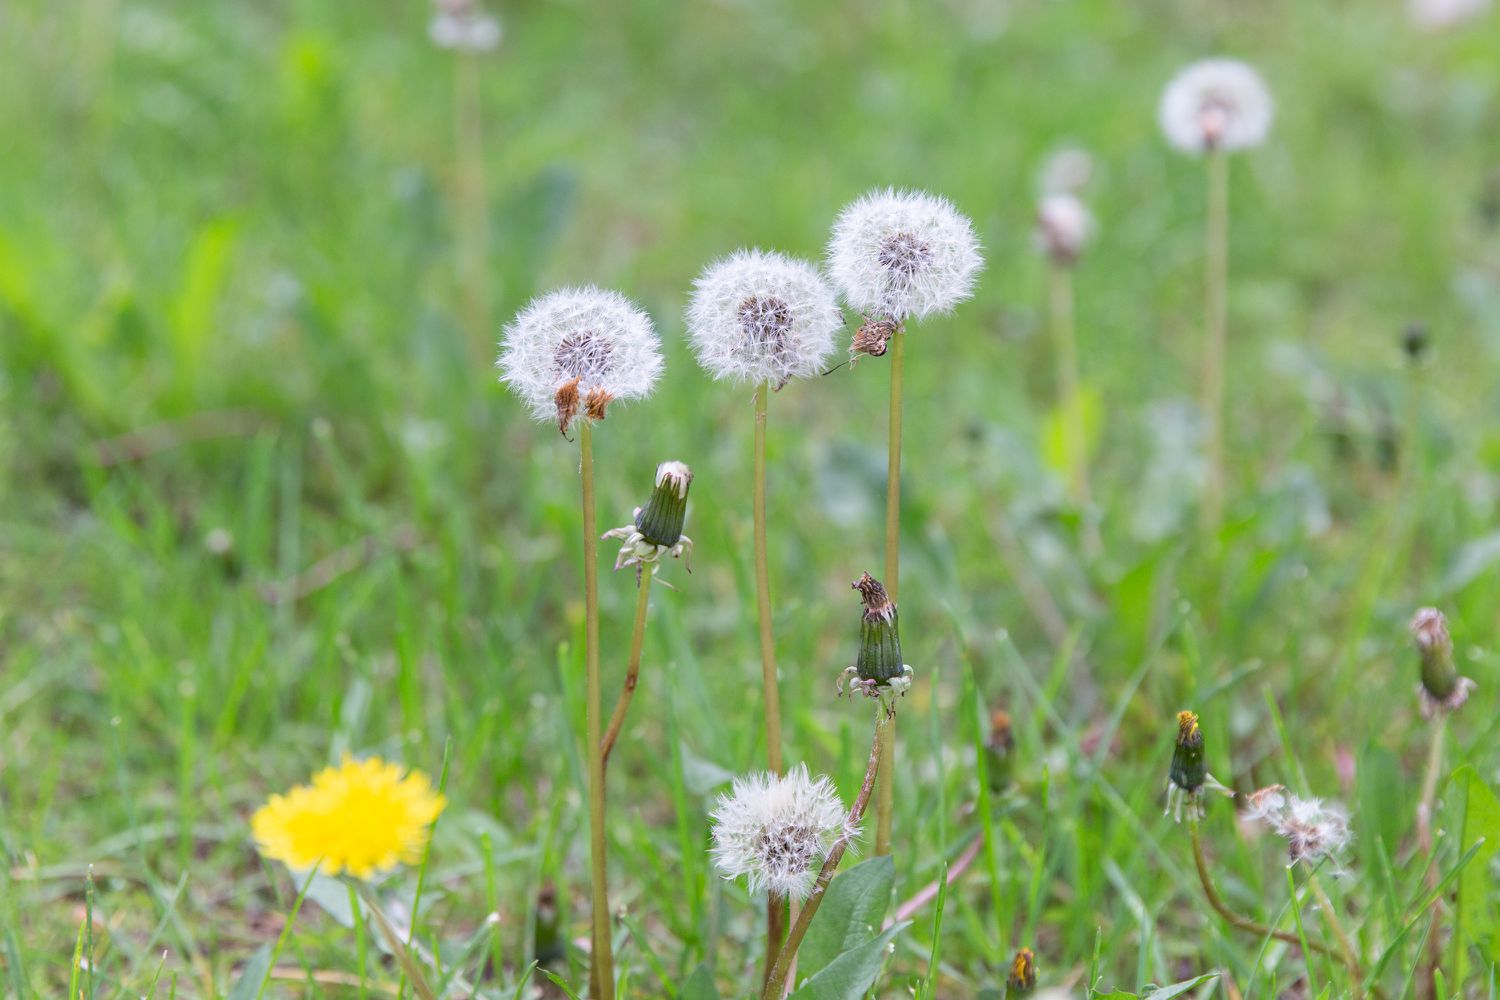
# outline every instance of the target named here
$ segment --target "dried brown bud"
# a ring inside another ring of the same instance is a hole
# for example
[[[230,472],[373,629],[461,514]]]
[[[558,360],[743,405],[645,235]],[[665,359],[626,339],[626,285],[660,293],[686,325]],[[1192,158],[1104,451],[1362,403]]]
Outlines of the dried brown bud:
[[[850,349],[856,354],[865,354],[876,357],[882,356],[886,353],[890,339],[895,335],[899,328],[899,324],[889,319],[872,320],[867,317],[855,333]]]
[[[555,400],[557,411],[557,422],[560,433],[566,437],[567,428],[577,413],[579,406],[579,384],[582,377],[575,377],[556,389]]]
[[[585,414],[590,420],[601,421],[605,418],[607,406],[614,400],[614,396],[602,388],[596,387],[590,390],[585,400]]]

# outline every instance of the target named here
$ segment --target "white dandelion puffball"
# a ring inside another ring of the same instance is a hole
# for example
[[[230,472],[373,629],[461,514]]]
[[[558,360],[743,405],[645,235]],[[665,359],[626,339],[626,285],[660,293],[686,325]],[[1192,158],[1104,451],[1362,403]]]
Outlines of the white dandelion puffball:
[[[1159,122],[1165,137],[1170,145],[1184,152],[1201,153],[1213,150],[1234,151],[1260,145],[1267,136],[1274,115],[1274,102],[1261,76],[1247,64],[1233,59],[1213,58],[1193,63],[1178,73],[1164,89],[1159,108]]]
[[[502,378],[526,403],[538,421],[556,420],[564,434],[584,404],[587,417],[602,418],[604,406],[613,400],[645,398],[650,393],[663,368],[659,340],[649,317],[621,294],[591,287],[560,289],[534,299],[504,330],[498,363]]]
[[[476,52],[488,51],[498,46],[502,35],[499,21],[481,8],[476,0],[438,0],[435,4],[436,11],[429,25],[429,39],[440,48]]]
[[[1058,263],[1067,264],[1075,261],[1092,233],[1093,219],[1088,209],[1079,198],[1071,194],[1051,194],[1040,200],[1037,215],[1037,247]]]
[[[1455,26],[1478,16],[1490,8],[1490,0],[1407,0],[1408,17],[1417,27],[1427,30],[1438,30]]]
[[[1063,147],[1047,158],[1039,174],[1039,186],[1042,194],[1079,194],[1088,183],[1094,171],[1093,159],[1087,151],[1076,147]]]
[[[845,208],[836,221],[828,249],[829,271],[848,305],[867,314],[897,322],[948,311],[972,295],[977,276],[983,265],[979,242],[969,221],[945,199],[921,192],[890,190],[870,193]]]
[[[688,332],[700,364],[717,378],[756,382],[767,381],[778,388],[792,379],[818,374],[834,347],[834,339],[845,323],[832,288],[813,265],[772,252],[742,250],[707,267],[697,280],[687,312]]]
[[[731,793],[721,796],[712,815],[713,860],[725,878],[747,877],[751,892],[767,891],[774,896],[803,900],[814,886],[818,871],[837,840],[856,832],[848,827],[844,807],[831,781],[825,777],[811,778],[804,763],[781,775],[763,772],[735,779]]]

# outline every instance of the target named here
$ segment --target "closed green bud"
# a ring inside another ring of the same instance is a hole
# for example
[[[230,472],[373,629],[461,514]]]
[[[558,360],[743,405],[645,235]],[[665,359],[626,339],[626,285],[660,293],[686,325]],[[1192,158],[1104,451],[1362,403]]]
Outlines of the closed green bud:
[[[913,671],[903,661],[900,641],[898,612],[882,584],[865,572],[851,587],[859,591],[864,605],[860,621],[859,648],[854,666],[844,671],[844,677],[855,675],[851,685],[873,698],[887,693],[904,693],[910,686]]]
[[[654,490],[646,505],[636,512],[635,523],[644,540],[652,544],[671,547],[681,539],[685,520],[688,493],[693,476],[688,466],[678,460],[660,463],[657,470]]]
[[[1169,775],[1170,783],[1189,794],[1197,792],[1205,783],[1206,769],[1204,762],[1203,736],[1198,724],[1198,716],[1190,711],[1178,712],[1178,730]]]
[[[1474,686],[1473,681],[1458,674],[1453,657],[1453,645],[1445,616],[1438,609],[1421,608],[1415,615],[1411,625],[1411,631],[1420,655],[1420,684],[1419,693],[1423,715],[1430,718],[1462,708]]]
[[[985,744],[987,781],[992,792],[999,793],[1009,788],[1011,783],[1015,742],[1011,718],[1006,711],[998,709],[992,713],[990,734]]]

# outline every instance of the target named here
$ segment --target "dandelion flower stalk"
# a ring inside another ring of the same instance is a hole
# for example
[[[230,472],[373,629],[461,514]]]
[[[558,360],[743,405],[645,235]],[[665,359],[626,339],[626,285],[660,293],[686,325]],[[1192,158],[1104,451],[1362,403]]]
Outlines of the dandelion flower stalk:
[[[656,566],[648,564],[642,568],[638,589],[637,604],[628,663],[622,691],[601,742],[600,753],[603,767],[607,769],[610,755],[616,743],[631,701],[637,688],[651,585]]]
[[[781,720],[778,677],[773,633],[769,573],[766,491],[767,473],[766,442],[767,432],[769,383],[763,379],[756,388],[754,399],[753,493],[752,500],[758,631],[761,659],[768,762],[771,772],[783,772]]]
[[[906,334],[899,326],[892,337],[888,431],[887,491],[885,538],[885,580],[893,604],[896,600],[899,588],[900,523],[900,483],[904,362]],[[885,725],[877,728],[881,743],[880,748],[879,792],[876,804],[876,827],[875,854],[882,855],[890,854],[894,803],[894,763],[896,732],[894,714]]]
[[[1048,263],[1049,315],[1056,375],[1057,404],[1063,421],[1063,459],[1068,488],[1075,503],[1087,512],[1091,504],[1088,471],[1088,448],[1080,385],[1074,302],[1073,271],[1092,227],[1092,220],[1086,207],[1076,194],[1066,190],[1050,192],[1040,200],[1037,215],[1037,242]],[[1090,539],[1090,545],[1096,547],[1097,539]]]
[[[1227,302],[1229,213],[1228,158],[1222,150],[1214,149],[1207,154],[1208,195],[1205,258],[1206,263],[1205,286],[1206,332],[1204,363],[1204,408],[1208,426],[1208,463],[1203,523],[1211,536],[1216,536],[1222,523],[1225,491],[1224,448],[1225,373],[1227,350]]]

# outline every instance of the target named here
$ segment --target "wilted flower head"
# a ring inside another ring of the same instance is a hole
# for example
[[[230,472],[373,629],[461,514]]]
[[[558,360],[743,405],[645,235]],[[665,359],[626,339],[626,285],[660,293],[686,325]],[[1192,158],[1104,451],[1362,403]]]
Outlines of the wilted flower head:
[[[656,563],[664,556],[687,557],[689,573],[691,552],[694,542],[683,533],[689,488],[694,476],[688,466],[678,460],[658,464],[653,492],[646,505],[634,508],[633,523],[606,531],[601,539],[623,539],[624,543],[616,559],[615,569]]]
[[[1206,790],[1225,794],[1233,794],[1206,771],[1203,746],[1204,740],[1196,713],[1184,710],[1177,714],[1177,732],[1167,788],[1167,810],[1180,823],[1185,806],[1189,820],[1202,816],[1201,794]]]
[[[1178,73],[1165,88],[1159,107],[1159,123],[1169,144],[1184,152],[1201,153],[1213,150],[1233,151],[1260,145],[1268,133],[1274,113],[1273,100],[1263,80],[1255,70],[1243,62],[1222,58],[1212,58],[1193,63]]]
[[[650,318],[622,295],[590,286],[557,290],[533,300],[505,329],[498,363],[504,380],[522,397],[537,420],[554,421],[564,434],[581,411],[590,420],[603,419],[607,405],[614,400],[647,397],[663,368],[658,339]]]
[[[1015,953],[1007,978],[1007,997],[1015,996],[1020,997],[1031,995],[1035,990],[1037,979],[1035,955],[1030,948],[1021,948]]]
[[[773,252],[742,250],[707,267],[697,280],[687,315],[688,331],[700,364],[717,378],[756,382],[767,381],[778,389],[792,379],[817,374],[832,351],[836,332],[844,326],[833,289],[813,265]]]
[[[866,572],[852,584],[852,588],[860,592],[863,608],[860,621],[859,646],[855,663],[841,673],[838,685],[841,693],[845,681],[849,681],[851,690],[859,691],[870,697],[882,697],[905,693],[912,685],[913,669],[903,662],[899,633],[899,618],[897,608],[882,584]]]
[[[1323,857],[1334,859],[1347,843],[1350,834],[1347,814],[1340,806],[1324,803],[1318,799],[1306,799],[1290,794],[1280,785],[1272,785],[1252,793],[1247,798],[1246,818],[1265,822],[1279,836],[1287,841],[1289,865],[1305,860],[1313,864]]]
[[[870,193],[845,208],[838,218],[828,247],[829,271],[849,307],[895,322],[946,312],[971,296],[976,278],[983,265],[979,244],[970,222],[945,199],[924,193],[892,190]]]
[[[811,778],[804,763],[781,775],[762,771],[735,780],[730,794],[721,796],[712,815],[713,860],[725,878],[747,877],[751,891],[765,890],[775,897],[806,898],[828,853],[840,839],[854,836],[858,830],[850,826],[842,803],[831,781],[825,777]]]
[[[434,44],[441,48],[478,52],[494,49],[501,41],[501,28],[498,20],[480,7],[478,0],[435,0],[436,13],[429,25],[429,37]]]
[[[1407,12],[1412,22],[1421,29],[1436,30],[1451,27],[1478,16],[1490,8],[1490,0],[1407,0]]]
[[[1039,203],[1037,215],[1037,246],[1057,264],[1070,265],[1075,261],[1092,232],[1093,220],[1089,210],[1077,196],[1067,193],[1045,195]]]
[[[1411,631],[1421,659],[1420,683],[1418,691],[1423,715],[1430,719],[1442,713],[1455,712],[1464,705],[1476,684],[1470,679],[1459,675],[1453,660],[1453,646],[1445,616],[1434,607],[1418,609],[1411,624]]]

